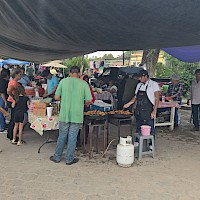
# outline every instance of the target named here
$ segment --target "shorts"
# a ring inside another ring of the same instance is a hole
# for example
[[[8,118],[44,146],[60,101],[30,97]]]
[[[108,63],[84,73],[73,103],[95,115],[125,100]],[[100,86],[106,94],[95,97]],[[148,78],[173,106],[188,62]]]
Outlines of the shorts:
[[[14,120],[15,123],[23,123],[24,119],[24,113],[15,113]]]

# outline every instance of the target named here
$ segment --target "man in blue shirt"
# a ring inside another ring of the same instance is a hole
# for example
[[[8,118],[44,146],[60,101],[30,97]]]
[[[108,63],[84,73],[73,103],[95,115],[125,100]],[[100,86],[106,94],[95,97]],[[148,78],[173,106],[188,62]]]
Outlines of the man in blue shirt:
[[[59,82],[57,77],[56,76],[51,74],[50,71],[51,70],[44,70],[42,74],[42,76],[47,78],[47,93],[43,95],[44,98],[49,97],[54,97],[56,89],[57,89],[58,83]]]

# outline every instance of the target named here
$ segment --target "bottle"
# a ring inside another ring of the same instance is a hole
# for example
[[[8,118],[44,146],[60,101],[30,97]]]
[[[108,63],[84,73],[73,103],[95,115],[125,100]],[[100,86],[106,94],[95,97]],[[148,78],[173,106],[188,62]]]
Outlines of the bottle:
[[[35,97],[39,97],[39,93],[38,88],[35,88]]]
[[[165,97],[166,96],[162,95],[162,102],[165,102]]]

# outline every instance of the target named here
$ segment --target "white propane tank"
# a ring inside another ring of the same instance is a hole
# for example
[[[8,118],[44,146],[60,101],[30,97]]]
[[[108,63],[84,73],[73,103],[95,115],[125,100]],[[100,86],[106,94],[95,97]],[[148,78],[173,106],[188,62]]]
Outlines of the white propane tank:
[[[127,136],[127,138],[120,137],[120,142],[117,146],[117,155],[116,159],[119,166],[124,167],[129,167],[133,164],[134,160],[134,145],[132,143],[132,138],[131,136]]]

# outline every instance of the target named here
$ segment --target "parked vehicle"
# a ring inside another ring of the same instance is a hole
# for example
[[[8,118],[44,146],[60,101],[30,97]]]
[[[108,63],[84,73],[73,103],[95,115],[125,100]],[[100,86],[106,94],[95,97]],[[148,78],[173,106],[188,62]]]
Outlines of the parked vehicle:
[[[91,80],[91,84],[95,85],[97,84],[99,80],[103,80],[107,85],[110,80],[114,80],[116,83],[117,84],[127,75],[131,75],[139,73],[143,68],[139,67],[128,67],[130,66],[125,67],[121,66],[116,66],[118,67],[112,67],[104,68],[103,73],[99,75],[97,73]]]

